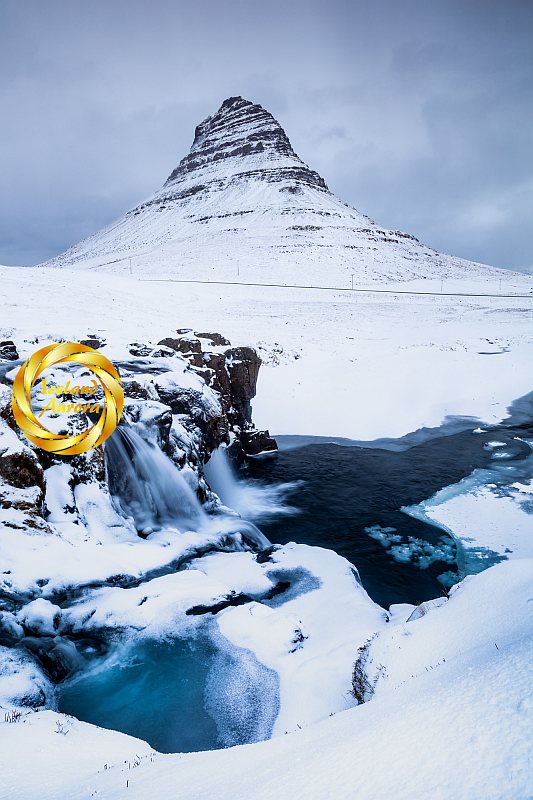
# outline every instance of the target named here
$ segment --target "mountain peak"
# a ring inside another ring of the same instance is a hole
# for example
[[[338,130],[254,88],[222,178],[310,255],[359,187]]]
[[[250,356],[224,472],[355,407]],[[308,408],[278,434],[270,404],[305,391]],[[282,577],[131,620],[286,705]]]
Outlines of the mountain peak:
[[[165,183],[165,188],[187,179],[193,174],[205,176],[206,171],[216,174],[223,172],[225,177],[239,175],[243,178],[253,177],[275,182],[290,178],[327,191],[326,183],[317,173],[309,169],[295,153],[285,132],[273,115],[261,106],[239,96],[226,98],[214,115],[208,117],[196,127],[194,140],[190,151],[173,171]]]
[[[319,174],[308,167],[295,152],[282,126],[267,109],[239,96],[231,96],[196,127],[192,146],[161,188],[114,223],[48,262],[51,266],[73,266],[134,271],[138,274],[163,274],[182,280],[243,280],[262,283],[348,287],[356,279],[360,284],[425,278],[486,274],[488,269],[437,253],[407,233],[383,228],[332,194]]]

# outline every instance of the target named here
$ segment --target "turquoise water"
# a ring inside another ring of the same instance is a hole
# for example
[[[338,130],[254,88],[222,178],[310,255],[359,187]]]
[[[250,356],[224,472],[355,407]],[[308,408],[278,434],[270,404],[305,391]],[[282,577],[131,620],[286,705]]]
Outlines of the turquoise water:
[[[60,685],[57,690],[59,710],[85,721],[143,739],[160,752],[188,752],[213,749],[269,738],[278,710],[278,680],[276,674],[259,664],[250,652],[234,648],[231,652],[219,649],[206,635],[188,639],[135,641],[117,646],[106,658],[96,662],[84,672]]]

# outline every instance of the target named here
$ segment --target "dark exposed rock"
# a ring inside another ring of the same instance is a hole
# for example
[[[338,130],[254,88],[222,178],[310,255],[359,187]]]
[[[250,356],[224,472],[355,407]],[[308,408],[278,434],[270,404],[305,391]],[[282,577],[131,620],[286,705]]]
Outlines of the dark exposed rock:
[[[240,438],[235,438],[227,448],[226,453],[233,465],[237,467],[243,464],[246,460],[246,455],[240,440]]]
[[[106,477],[104,453],[102,447],[70,457],[72,458],[71,465],[73,469],[74,484],[80,483],[104,482]]]
[[[13,341],[9,340],[0,341],[0,360],[14,361],[19,359],[19,355],[17,351],[16,347]]]
[[[209,385],[217,391],[229,397],[231,393],[231,381],[226,366],[226,359],[225,355],[217,353],[207,353],[204,358],[205,365],[212,371],[213,375],[210,382],[208,381]]]
[[[199,338],[208,340],[212,346],[228,346],[232,343],[230,341],[218,333],[195,332],[195,335]]]
[[[158,400],[159,396],[153,384],[141,384],[136,378],[122,378],[122,384],[125,396],[132,399],[151,400]]]
[[[231,386],[231,400],[236,413],[234,421],[242,426],[246,423],[251,423],[251,399],[255,396],[258,376],[261,360],[256,351],[248,347],[240,347],[238,348],[231,348],[225,351],[227,369]]]
[[[0,644],[11,646],[22,639],[24,635],[24,631],[21,625],[17,621],[14,615],[8,611],[0,611]]]
[[[255,396],[257,381],[261,360],[259,356],[255,350],[249,347],[240,347],[236,348],[231,348],[225,351],[226,361],[226,365],[230,378],[232,394],[234,398],[240,401],[249,401]]]
[[[157,344],[161,346],[155,348],[144,343],[135,342],[128,344],[128,349],[131,355],[143,358],[150,357],[155,358],[166,357],[170,357],[174,355],[175,349],[165,345],[165,341]]]
[[[210,415],[209,408],[206,404],[201,391],[195,389],[182,387],[173,387],[169,389],[163,386],[159,386],[158,391],[161,401],[171,409],[173,414],[184,415],[190,415],[195,422],[201,421],[206,422]]]
[[[289,651],[289,653],[293,653],[298,650],[303,648],[304,643],[309,637],[303,633],[302,629],[299,627],[294,629],[294,635],[291,641],[291,644],[294,645]]]
[[[29,489],[22,489],[9,486],[5,483],[0,482],[0,507],[4,509],[12,509],[29,514],[30,518],[39,515],[42,510],[42,502],[43,496],[41,491],[36,486]]]
[[[168,385],[163,382],[157,384],[158,394],[162,402],[170,407],[172,413],[188,418],[200,431],[202,440],[201,451],[207,455],[222,443],[229,444],[229,432],[231,428],[236,435],[229,456],[241,463],[246,456],[277,449],[275,442],[267,433],[259,434],[251,424],[251,399],[255,396],[257,380],[261,360],[255,350],[249,347],[228,347],[222,352],[203,351],[206,340],[214,347],[224,347],[228,340],[216,332],[191,334],[190,330],[180,328],[178,337],[168,337],[160,341],[158,345],[170,347],[187,359],[193,371],[203,379],[207,385],[217,393],[222,412],[215,411],[211,398],[199,389]],[[138,387],[133,388],[139,394]]]
[[[213,615],[229,607],[243,605],[247,603],[252,602],[253,598],[245,593],[235,593],[233,592],[219,601],[209,605],[200,604],[192,607],[186,610],[186,615],[201,615],[209,613],[213,614]]]
[[[90,347],[94,349],[98,349],[104,346],[107,340],[102,339],[97,336],[93,334],[94,335],[90,335],[85,339],[80,340],[80,344]]]
[[[208,386],[213,386],[213,382],[215,377],[214,371],[205,366],[199,367],[193,366],[192,368],[194,372],[202,378]]]
[[[175,351],[171,348],[165,346],[161,346],[156,348],[151,351],[150,356],[154,358],[171,357],[173,356]]]
[[[21,644],[36,657],[54,683],[59,683],[70,675],[78,668],[84,665],[84,660],[78,653],[74,643],[58,636],[53,638],[45,637],[26,637]]]
[[[254,430],[250,431],[242,431],[240,439],[245,454],[249,456],[254,456],[261,453],[277,451],[277,442],[270,436],[269,431],[259,431]]]
[[[288,230],[301,231],[317,231],[322,230],[323,227],[310,224],[305,225],[293,225],[288,228]]]
[[[273,561],[272,556],[278,549],[280,549],[281,545],[274,544],[258,553],[255,557],[257,562],[261,564]]]
[[[223,416],[219,416],[211,419],[205,426],[204,439],[204,450],[207,454],[219,447],[222,443],[229,444],[229,429],[227,419]]]
[[[43,469],[36,455],[30,449],[25,449],[18,452],[6,452],[0,456],[0,477],[12,486],[22,489],[37,486],[44,493],[45,482]]]
[[[11,388],[5,385],[0,383],[0,419],[4,420],[11,429],[18,433],[19,429],[15,420],[12,408],[11,397]]]
[[[374,689],[367,673],[367,663],[369,659],[369,652],[372,639],[368,639],[363,646],[359,647],[357,651],[357,658],[354,665],[352,673],[352,694],[358,704],[363,704],[372,697]]]
[[[138,357],[146,357],[150,355],[152,351],[152,348],[143,343],[135,342],[129,344],[128,349],[131,355]]]
[[[166,346],[174,351],[186,354],[194,353],[201,354],[202,352],[202,346],[200,340],[193,336],[181,336],[178,338],[167,337],[158,342],[158,345]]]
[[[190,352],[183,355],[188,360],[191,365],[199,369],[203,368],[205,366],[204,355],[200,352]]]

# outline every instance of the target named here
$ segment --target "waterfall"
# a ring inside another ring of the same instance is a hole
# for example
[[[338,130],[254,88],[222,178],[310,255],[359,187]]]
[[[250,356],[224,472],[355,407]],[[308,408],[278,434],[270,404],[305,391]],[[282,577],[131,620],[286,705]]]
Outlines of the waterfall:
[[[147,534],[164,526],[175,527],[184,530],[196,530],[207,522],[207,517],[197,497],[171,460],[157,447],[146,442],[133,428],[120,425],[106,443],[105,450],[110,490],[124,515],[133,518],[138,531]]]
[[[243,505],[244,498],[242,488],[237,481],[226,453],[225,448],[220,447],[211,454],[209,461],[205,465],[204,470],[205,476],[211,488],[218,496],[224,505],[235,510],[240,513],[244,510]]]
[[[238,479],[235,475],[226,452],[226,448],[221,446],[211,454],[210,459],[204,467],[204,473],[210,487],[219,497],[223,504],[234,510],[247,519],[259,520],[280,515],[289,515],[297,513],[296,509],[285,504],[285,499],[287,495],[299,486],[299,482],[284,483],[276,485],[265,485],[256,480],[246,480]]]
[[[133,518],[137,530],[146,535],[163,527],[169,527],[187,530],[213,529],[231,534],[240,534],[247,545],[257,550],[262,550],[271,544],[254,523],[235,515],[226,514],[208,517],[195,494],[172,461],[156,446],[145,441],[132,427],[120,425],[104,445],[108,473],[109,487],[120,512],[125,516]],[[239,511],[239,503],[236,507],[232,500],[238,499],[238,483],[233,477],[224,453],[217,452],[216,462],[224,465],[228,491],[230,493],[232,482],[237,487],[235,497],[225,492],[224,503]]]

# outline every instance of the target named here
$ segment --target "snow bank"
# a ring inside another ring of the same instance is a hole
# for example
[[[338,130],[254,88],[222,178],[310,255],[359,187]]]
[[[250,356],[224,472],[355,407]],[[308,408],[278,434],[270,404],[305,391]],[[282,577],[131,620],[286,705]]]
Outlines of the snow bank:
[[[451,534],[458,542],[458,562],[463,574],[477,572],[500,559],[533,558],[533,481],[530,476],[533,470],[533,455],[527,458],[502,467],[497,464],[491,469],[478,469],[457,484],[444,488],[419,505],[402,509],[408,514],[439,526]]]
[[[302,730],[258,744],[180,756],[152,754],[143,742],[44,712],[29,715],[17,724],[0,723],[0,754],[4,790],[15,786],[19,800],[53,800],[66,795],[85,800],[99,795],[111,800],[175,795],[182,788],[187,800],[233,800],[237,797],[271,800],[281,797],[346,800],[364,796],[376,800],[410,800],[443,799],[522,800],[533,792],[530,744],[530,733],[533,722],[531,605],[533,561],[503,563],[461,584],[448,603],[413,622],[392,627],[390,633],[382,634],[382,656],[389,675],[378,687],[374,699]],[[58,722],[68,730],[68,735],[56,734]],[[31,763],[25,757],[31,747]]]

